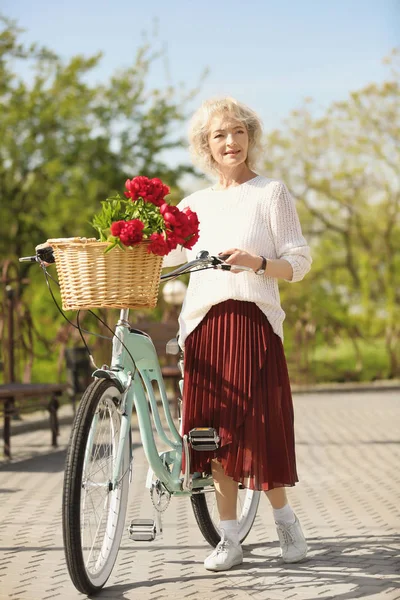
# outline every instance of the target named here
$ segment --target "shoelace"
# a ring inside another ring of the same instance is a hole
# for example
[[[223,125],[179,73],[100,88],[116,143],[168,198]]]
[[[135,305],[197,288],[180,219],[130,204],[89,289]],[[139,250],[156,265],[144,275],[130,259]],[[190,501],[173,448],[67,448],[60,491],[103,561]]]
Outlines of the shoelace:
[[[225,542],[220,542],[217,547],[217,554],[221,553],[225,551],[226,551],[227,547],[227,541],[223,541]]]
[[[288,528],[280,526],[279,529],[285,543],[285,544],[289,544],[294,542],[294,537],[292,533],[290,532]]]
[[[225,538],[224,534],[223,534],[220,541],[217,546],[216,548],[217,554],[221,553],[225,551],[226,551],[228,543],[228,539],[226,538]]]

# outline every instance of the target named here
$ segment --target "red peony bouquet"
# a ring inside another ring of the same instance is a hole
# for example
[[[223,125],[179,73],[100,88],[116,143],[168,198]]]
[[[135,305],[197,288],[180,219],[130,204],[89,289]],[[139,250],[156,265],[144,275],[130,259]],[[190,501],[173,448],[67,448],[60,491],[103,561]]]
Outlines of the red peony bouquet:
[[[148,240],[147,252],[162,256],[167,254],[179,245],[189,249],[193,247],[199,237],[199,222],[196,213],[187,208],[180,210],[175,206],[168,204],[165,199],[171,190],[159,178],[150,179],[143,176],[138,176],[125,182],[126,190],[123,197],[118,194],[108,198],[102,202],[102,211],[92,219],[92,226],[99,232],[100,241],[109,241],[107,252],[118,246],[123,249],[128,246],[134,246]]]

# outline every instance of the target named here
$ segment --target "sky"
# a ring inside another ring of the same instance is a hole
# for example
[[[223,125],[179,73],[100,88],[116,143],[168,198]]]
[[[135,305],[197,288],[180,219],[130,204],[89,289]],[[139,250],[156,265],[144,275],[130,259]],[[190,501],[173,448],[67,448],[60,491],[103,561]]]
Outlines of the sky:
[[[261,115],[266,132],[280,127],[291,110],[298,108],[306,97],[313,98],[315,110],[322,110],[333,102],[347,97],[350,91],[360,88],[371,82],[379,82],[387,78],[388,70],[382,63],[382,59],[389,54],[392,48],[400,46],[400,0],[231,0],[167,0],[150,0],[146,2],[134,0],[71,0],[62,3],[51,0],[1,0],[0,13],[15,19],[26,31],[22,38],[28,42],[37,41],[66,58],[77,53],[88,55],[101,51],[105,55],[95,73],[96,80],[103,81],[116,69],[129,65],[142,41],[142,31],[153,32],[155,18],[158,22],[157,45],[166,47],[168,54],[168,70],[163,63],[154,68],[148,80],[149,85],[159,86],[183,83],[188,90],[196,86],[204,69],[208,68],[209,72],[193,105],[193,110],[206,98],[230,94],[250,106]]]

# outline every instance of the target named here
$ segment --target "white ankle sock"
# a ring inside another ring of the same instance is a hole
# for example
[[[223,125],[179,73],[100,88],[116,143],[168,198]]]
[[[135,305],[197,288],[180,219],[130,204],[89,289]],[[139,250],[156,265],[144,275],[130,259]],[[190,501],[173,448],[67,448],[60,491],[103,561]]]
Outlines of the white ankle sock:
[[[224,531],[226,538],[231,541],[237,545],[240,543],[239,540],[238,525],[237,520],[221,520],[219,524],[220,529]]]
[[[283,508],[279,509],[273,509],[273,513],[274,519],[277,523],[278,522],[290,525],[294,523],[295,521],[295,515],[290,505],[287,503]]]

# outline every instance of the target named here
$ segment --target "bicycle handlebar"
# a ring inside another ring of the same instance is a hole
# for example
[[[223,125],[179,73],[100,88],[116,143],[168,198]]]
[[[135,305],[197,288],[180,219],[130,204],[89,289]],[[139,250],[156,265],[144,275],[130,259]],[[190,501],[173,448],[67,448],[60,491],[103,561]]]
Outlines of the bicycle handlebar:
[[[231,265],[224,262],[230,255],[211,256],[207,251],[200,251],[197,255],[196,259],[181,266],[169,273],[161,276],[161,281],[181,275],[181,274],[195,272],[196,270],[213,269],[217,269],[231,271],[233,266],[235,270],[244,271],[254,271],[250,267],[235,265]]]
[[[235,270],[244,271],[253,271],[250,267],[235,265],[229,265],[224,262],[230,255],[211,256],[208,252],[203,250],[198,253],[195,260],[189,262],[181,266],[169,273],[161,276],[161,281],[183,274],[211,268],[229,271],[234,267]],[[46,246],[48,247],[38,249],[36,255],[32,256],[20,257],[18,262],[29,262],[46,263],[50,264],[55,262],[52,246]]]
[[[35,262],[42,263],[42,262],[50,264],[55,262],[53,250],[52,246],[46,246],[43,248],[39,248],[36,252],[36,256],[20,257],[18,262]]]
[[[21,262],[39,262],[40,259],[36,256],[29,256],[25,257],[21,257],[18,259],[20,263]]]

